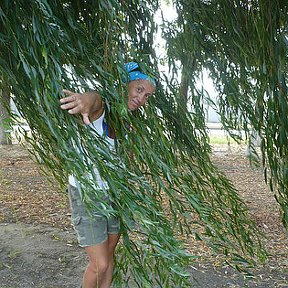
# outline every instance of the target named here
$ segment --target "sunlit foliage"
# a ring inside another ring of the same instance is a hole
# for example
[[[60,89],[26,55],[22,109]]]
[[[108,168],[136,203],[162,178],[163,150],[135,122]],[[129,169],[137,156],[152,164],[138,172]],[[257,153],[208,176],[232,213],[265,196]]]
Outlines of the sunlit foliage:
[[[122,64],[129,60],[136,59],[144,70],[157,75],[157,61],[153,47],[153,38],[156,28],[153,17],[158,5],[157,1],[52,1],[39,0],[21,1],[2,0],[0,6],[0,75],[11,89],[21,116],[26,119],[31,129],[31,135],[25,135],[30,150],[40,164],[46,167],[64,187],[68,174],[72,173],[80,180],[85,202],[88,208],[96,208],[108,215],[114,214],[120,217],[123,230],[123,240],[119,248],[114,283],[116,287],[191,287],[187,266],[195,259],[185,251],[185,238],[195,237],[204,240],[219,252],[225,254],[231,263],[250,264],[263,254],[255,224],[249,219],[246,207],[231,184],[214,166],[210,159],[211,150],[207,138],[200,100],[195,101],[194,113],[188,114],[177,100],[178,84],[164,77],[158,79],[157,93],[149,101],[149,105],[132,115],[126,108],[126,86],[121,83],[125,72]],[[72,117],[60,109],[59,102],[64,87],[74,91],[97,90],[104,99],[109,122],[115,126],[117,133],[116,151],[110,153],[105,141],[82,122],[80,117]],[[93,176],[93,164],[97,165],[102,176],[108,181],[109,195],[114,204],[113,208],[106,205],[99,190],[96,196],[94,180],[86,176],[89,171]],[[101,207],[93,207],[95,197],[103,201]],[[224,117],[228,118],[229,113],[224,113]],[[171,57],[170,64],[175,60]]]

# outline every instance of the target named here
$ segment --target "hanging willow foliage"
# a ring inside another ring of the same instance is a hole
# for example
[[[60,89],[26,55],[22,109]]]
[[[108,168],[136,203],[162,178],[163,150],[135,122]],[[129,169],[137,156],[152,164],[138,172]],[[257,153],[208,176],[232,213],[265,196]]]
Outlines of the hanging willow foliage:
[[[232,0],[222,0],[208,1],[196,0],[190,1],[180,0],[174,2],[177,8],[179,16],[173,27],[173,31],[168,29],[165,34],[169,44],[168,52],[172,58],[181,60],[184,74],[190,73],[189,81],[192,93],[192,103],[200,97],[193,85],[200,71],[207,68],[219,94],[218,105],[222,123],[235,139],[239,140],[240,133],[235,133],[235,130],[244,130],[252,151],[256,152],[251,135],[251,130],[256,131],[261,139],[262,162],[266,181],[275,192],[276,198],[282,209],[284,227],[288,228],[288,164],[287,160],[288,134],[287,68],[288,58],[288,5],[286,1],[277,0],[273,1],[256,0],[252,1]]]
[[[264,255],[259,239],[259,233],[247,215],[247,209],[230,182],[214,166],[210,159],[211,150],[209,145],[200,101],[195,101],[194,113],[189,115],[177,103],[175,96],[178,92],[178,84],[172,86],[168,78],[160,79],[157,91],[147,107],[132,114],[127,111],[125,99],[126,88],[121,81],[124,74],[124,62],[133,58],[138,60],[144,68],[151,72],[157,70],[157,61],[152,45],[156,27],[152,17],[158,7],[157,1],[88,1],[2,0],[0,6],[0,70],[1,80],[11,87],[19,113],[29,124],[31,135],[25,135],[31,152],[39,162],[47,168],[63,186],[67,180],[67,175],[72,173],[80,180],[86,206],[92,207],[94,198],[101,200],[101,193],[95,194],[94,180],[84,176],[89,172],[93,174],[92,163],[96,163],[101,175],[107,180],[109,187],[109,196],[115,204],[115,208],[108,208],[102,200],[102,207],[95,207],[107,215],[117,215],[121,220],[123,231],[122,243],[119,247],[114,282],[115,287],[191,287],[187,267],[195,257],[185,252],[185,238],[196,237],[207,242],[234,264],[248,263]],[[115,125],[117,136],[117,151],[110,152],[105,142],[77,117],[73,117],[61,110],[59,101],[63,88],[76,91],[97,90],[104,99],[107,113]],[[134,156],[132,160],[129,156],[132,150]],[[161,84],[167,80],[165,88]]]

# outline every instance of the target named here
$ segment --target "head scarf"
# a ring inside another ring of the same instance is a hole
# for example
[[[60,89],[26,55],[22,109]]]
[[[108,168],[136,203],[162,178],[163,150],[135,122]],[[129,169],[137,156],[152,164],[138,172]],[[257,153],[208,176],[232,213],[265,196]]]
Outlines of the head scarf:
[[[150,81],[154,86],[156,86],[156,82],[155,78],[149,76],[141,71],[139,66],[137,62],[129,62],[125,64],[125,68],[128,73],[129,79],[128,77],[128,82],[136,80],[140,80],[141,79]],[[125,80],[124,82],[126,82]]]

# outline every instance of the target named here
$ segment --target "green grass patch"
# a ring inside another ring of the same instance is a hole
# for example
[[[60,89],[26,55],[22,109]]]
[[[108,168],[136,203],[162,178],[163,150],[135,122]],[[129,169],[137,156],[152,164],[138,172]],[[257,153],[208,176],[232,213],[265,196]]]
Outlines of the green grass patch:
[[[213,145],[214,144],[224,144],[222,145],[226,144],[228,145],[229,144],[237,144],[237,142],[235,140],[228,136],[213,136],[209,137],[209,143]]]

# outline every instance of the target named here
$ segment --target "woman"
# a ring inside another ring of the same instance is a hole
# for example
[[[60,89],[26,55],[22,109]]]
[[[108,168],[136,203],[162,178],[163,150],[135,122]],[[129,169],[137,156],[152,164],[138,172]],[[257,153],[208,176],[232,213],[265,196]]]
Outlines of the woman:
[[[83,276],[83,288],[109,288],[111,285],[113,272],[114,256],[114,252],[120,236],[119,231],[119,221],[114,217],[99,216],[92,218],[88,214],[81,200],[81,193],[78,188],[77,181],[73,176],[69,176],[69,194],[72,211],[72,222],[78,236],[79,245],[85,248],[86,253],[88,254],[89,262]],[[114,146],[114,140],[105,127],[105,122],[103,122],[105,115],[104,103],[100,95],[96,92],[75,93],[68,90],[63,90],[67,97],[61,99],[61,108],[68,111],[71,114],[81,114],[85,124],[89,125],[100,135],[107,138],[111,148]],[[135,62],[130,62],[125,65],[125,68],[128,73],[128,98],[127,105],[129,110],[133,111],[144,105],[155,90],[156,84],[155,80],[139,70],[139,65]],[[97,187],[105,186],[105,181],[99,177],[97,181]]]

